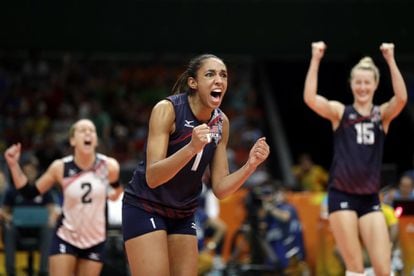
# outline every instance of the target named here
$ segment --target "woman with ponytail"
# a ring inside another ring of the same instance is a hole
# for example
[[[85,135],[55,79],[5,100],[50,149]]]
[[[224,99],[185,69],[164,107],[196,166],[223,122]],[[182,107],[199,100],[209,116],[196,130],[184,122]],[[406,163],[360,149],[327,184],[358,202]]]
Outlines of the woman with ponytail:
[[[160,276],[174,275],[189,276],[197,275],[198,252],[197,248],[196,227],[194,217],[202,187],[202,177],[206,169],[210,168],[211,176],[212,190],[219,199],[223,199],[237,190],[269,155],[269,148],[264,137],[258,139],[252,147],[247,162],[238,170],[230,174],[226,149],[229,138],[229,120],[219,107],[227,90],[228,74],[226,66],[221,59],[213,55],[205,54],[194,58],[173,87],[173,95],[162,100],[155,105],[150,116],[145,158],[136,168],[131,179],[126,188],[123,200],[122,228],[124,241],[130,269],[133,276],[155,275]]]
[[[312,46],[312,56],[305,82],[304,93],[304,100],[307,105],[318,114],[331,122],[334,135],[334,153],[328,186],[328,207],[330,224],[337,246],[346,266],[346,275],[353,276],[364,275],[363,254],[363,247],[367,250],[371,263],[377,276],[391,275],[391,244],[385,220],[380,208],[379,192],[380,188],[380,176],[384,141],[391,122],[403,109],[407,100],[407,92],[403,78],[397,66],[394,56],[394,43],[384,43],[379,47],[390,70],[394,95],[390,100],[380,105],[373,105],[373,98],[379,82],[379,71],[370,57],[364,57],[352,68],[350,76],[350,84],[354,100],[353,105],[345,105],[337,101],[329,100],[322,96],[317,94],[318,72],[320,63],[326,49],[325,42],[314,42]]]

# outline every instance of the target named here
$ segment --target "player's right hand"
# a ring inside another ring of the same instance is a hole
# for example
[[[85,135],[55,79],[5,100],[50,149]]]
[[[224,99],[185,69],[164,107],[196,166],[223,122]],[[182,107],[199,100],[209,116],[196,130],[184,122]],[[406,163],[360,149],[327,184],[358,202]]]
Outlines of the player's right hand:
[[[324,56],[324,53],[327,47],[327,45],[322,41],[317,41],[319,42],[314,42],[311,44],[312,50],[312,57],[320,59]]]
[[[208,125],[207,124],[203,124],[198,126],[197,126],[193,129],[191,142],[193,145],[197,150],[197,152],[202,150],[207,143],[211,142],[210,129]]]
[[[19,143],[17,143],[12,145],[5,151],[4,156],[9,166],[12,166],[17,164],[20,158],[21,152],[21,144]]]

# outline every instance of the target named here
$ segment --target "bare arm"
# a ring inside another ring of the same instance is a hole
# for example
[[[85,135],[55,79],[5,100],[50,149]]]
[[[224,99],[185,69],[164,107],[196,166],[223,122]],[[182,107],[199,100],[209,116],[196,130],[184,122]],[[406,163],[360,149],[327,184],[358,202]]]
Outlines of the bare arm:
[[[239,169],[231,174],[229,172],[226,149],[229,136],[229,123],[227,117],[224,117],[222,139],[217,146],[211,166],[211,170],[212,190],[217,198],[222,199],[239,189],[243,184],[254,172],[259,165],[266,160],[270,152],[269,147],[264,137],[258,139],[251,149],[249,155],[247,162]]]
[[[109,183],[115,183],[119,181],[120,167],[120,166],[117,160],[113,158],[109,157],[108,157],[107,161],[108,167],[108,177]],[[113,201],[117,200],[120,195],[121,195],[123,191],[123,187],[124,186],[120,185],[117,187],[112,187],[111,191],[108,195],[109,200],[113,200]]]
[[[21,153],[21,145],[22,144],[18,143],[12,145],[5,151],[4,156],[12,176],[13,182],[17,190],[18,189],[19,189],[26,185],[28,181],[28,179],[26,176],[23,172],[19,164],[19,161]]]
[[[381,111],[384,129],[386,133],[387,132],[390,122],[401,112],[405,105],[407,101],[407,91],[404,80],[394,58],[394,44],[390,43],[382,43],[380,49],[388,65],[390,71],[392,84],[394,95],[389,101],[381,105]]]
[[[24,187],[27,183],[28,179],[20,167],[19,162],[21,151],[21,145],[22,144],[18,143],[11,146],[5,151],[4,155],[11,173],[14,185],[15,185],[16,189],[20,189]],[[56,182],[61,182],[61,178],[63,175],[63,162],[60,160],[55,160],[49,167],[45,173],[41,175],[36,182],[36,186],[39,192],[43,193],[50,189]]]
[[[289,211],[278,208],[273,202],[267,202],[263,204],[265,210],[272,216],[276,219],[280,221],[285,222],[289,221],[291,217],[291,213]]]
[[[307,74],[306,76],[304,88],[304,100],[307,105],[314,111],[322,117],[327,119],[331,121],[334,129],[338,126],[341,117],[343,113],[344,107],[340,102],[334,101],[330,101],[324,97],[317,94],[318,78],[318,74],[320,63],[326,49],[326,46],[324,42],[313,42],[312,45],[312,56]]]
[[[174,110],[171,102],[165,100],[158,103],[154,108],[151,114],[149,124],[149,130],[147,148],[147,159],[146,178],[149,188],[155,188],[163,184],[175,176],[199,151],[201,151],[208,142],[205,138],[211,132],[206,124],[199,125],[193,129],[191,141],[189,143],[172,155],[167,157],[167,151],[169,140],[169,134],[173,131],[175,116]]]

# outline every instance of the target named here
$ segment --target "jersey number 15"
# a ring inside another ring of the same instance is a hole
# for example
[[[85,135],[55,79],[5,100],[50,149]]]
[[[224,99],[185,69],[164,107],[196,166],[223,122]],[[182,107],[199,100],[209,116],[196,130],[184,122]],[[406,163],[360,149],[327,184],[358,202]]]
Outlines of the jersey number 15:
[[[357,137],[357,143],[360,144],[370,145],[374,144],[375,141],[374,124],[370,122],[368,123],[359,123],[355,124],[355,126]]]

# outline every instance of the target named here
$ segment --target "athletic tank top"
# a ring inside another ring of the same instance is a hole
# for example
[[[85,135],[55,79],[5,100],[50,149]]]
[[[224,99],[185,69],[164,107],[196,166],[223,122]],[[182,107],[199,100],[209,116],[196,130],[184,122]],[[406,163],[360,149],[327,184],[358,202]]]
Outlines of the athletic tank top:
[[[149,188],[146,182],[145,172],[146,170],[146,160],[139,163],[133,174],[132,178],[126,187],[124,197],[124,201],[129,204],[139,207],[151,213],[156,213],[163,216],[171,218],[181,218],[193,215],[198,205],[198,198],[202,189],[202,177],[205,170],[211,161],[218,143],[220,142],[222,135],[223,112],[219,109],[215,109],[208,123],[212,137],[211,142],[204,147],[204,149],[195,156],[170,180],[154,189]],[[167,157],[173,154],[191,141],[193,128],[201,124],[194,115],[189,106],[187,94],[178,94],[166,98],[173,104],[175,113],[175,131],[170,135],[167,153]]]
[[[64,163],[64,174],[62,186],[63,194],[63,216],[57,230],[57,234],[60,238],[77,247],[82,249],[89,248],[104,241],[106,237],[106,210],[107,190],[109,186],[108,174],[107,157],[101,154],[97,154],[95,162],[92,168],[88,170],[82,170],[75,164],[73,155],[67,156],[62,159]]]
[[[380,177],[385,136],[382,125],[380,110],[379,106],[373,107],[369,116],[363,116],[358,113],[352,105],[346,106],[339,126],[334,133],[334,156],[330,171],[330,175],[329,186],[348,193],[357,194],[370,194],[377,193],[380,188]]]

